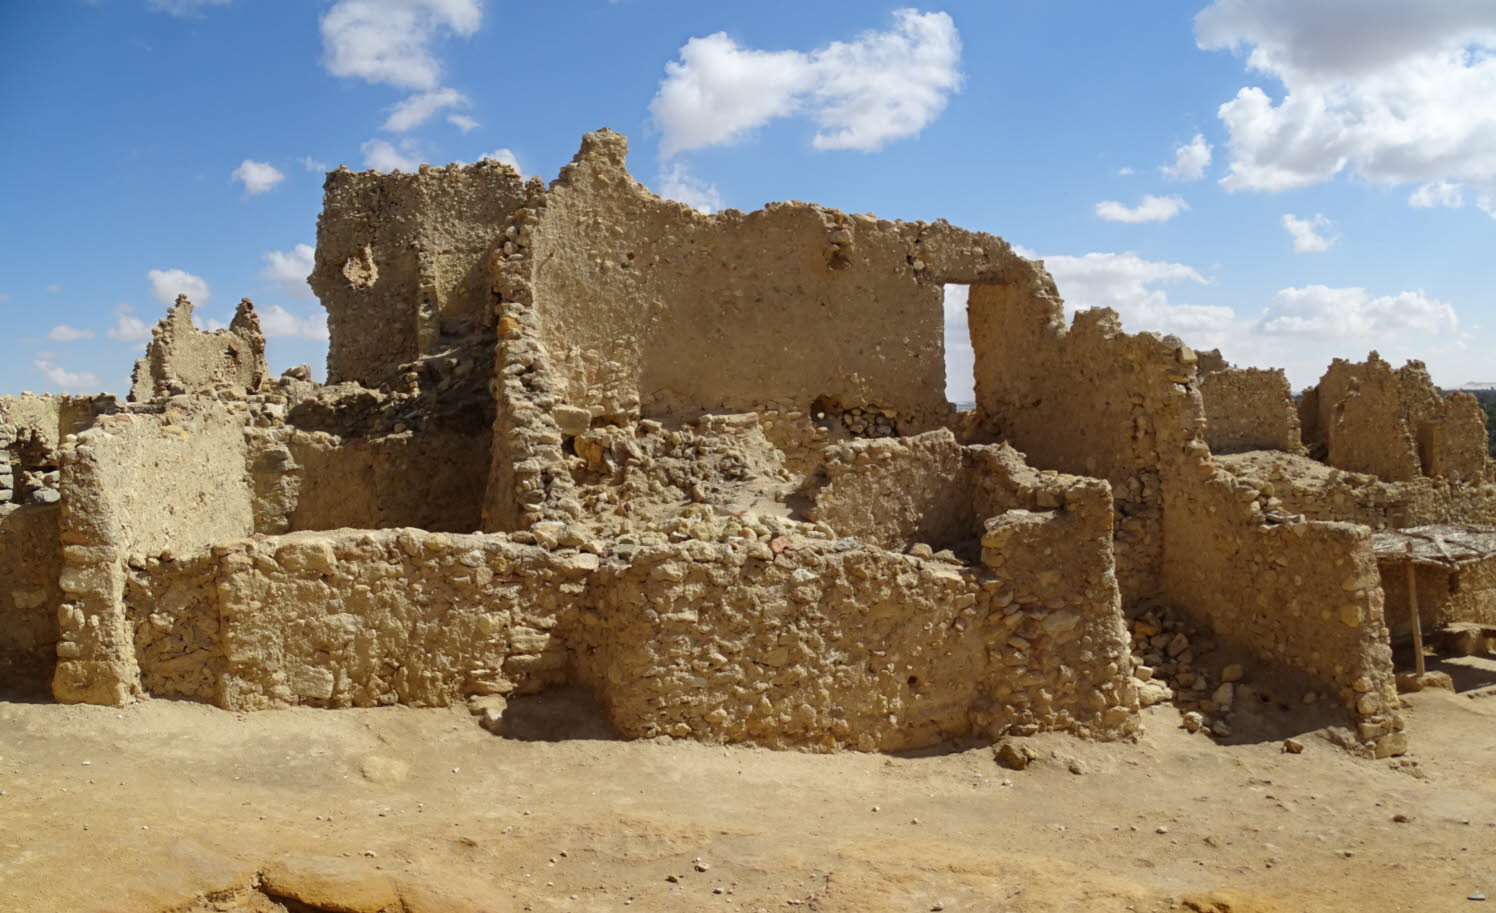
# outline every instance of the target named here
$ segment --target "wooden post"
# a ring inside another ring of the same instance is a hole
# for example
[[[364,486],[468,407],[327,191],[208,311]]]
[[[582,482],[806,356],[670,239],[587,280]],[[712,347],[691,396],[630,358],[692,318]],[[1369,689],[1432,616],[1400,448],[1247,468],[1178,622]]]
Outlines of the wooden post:
[[[1413,543],[1407,542],[1407,582],[1410,611],[1410,618],[1415,656],[1415,670],[1417,675],[1421,676],[1425,674],[1425,660],[1424,656],[1420,614],[1416,589],[1416,568],[1413,555]]]

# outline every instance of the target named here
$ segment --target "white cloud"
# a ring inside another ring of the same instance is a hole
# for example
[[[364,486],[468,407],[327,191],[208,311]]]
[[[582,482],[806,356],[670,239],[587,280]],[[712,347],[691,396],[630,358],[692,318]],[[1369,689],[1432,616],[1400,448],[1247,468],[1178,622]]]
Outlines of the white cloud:
[[[262,331],[267,338],[297,338],[315,341],[326,341],[329,337],[325,313],[314,313],[305,317],[298,316],[278,305],[273,305],[257,313]]]
[[[1119,176],[1130,176],[1135,174],[1135,170],[1130,166],[1123,166],[1116,171]]]
[[[146,7],[150,10],[184,18],[200,15],[203,9],[207,7],[228,5],[231,0],[148,0]]]
[[[415,94],[396,104],[382,126],[384,130],[394,132],[405,132],[421,125],[432,116],[445,108],[461,106],[468,103],[468,99],[462,93],[450,88],[442,88],[436,90]]]
[[[1204,49],[1245,49],[1248,68],[1282,84],[1282,96],[1275,100],[1259,86],[1244,87],[1217,112],[1229,132],[1230,171],[1221,183],[1229,190],[1277,191],[1326,181],[1345,170],[1378,184],[1460,182],[1496,190],[1496,4],[1479,0],[1318,0],[1217,0],[1195,17],[1196,42]]]
[[[297,244],[291,251],[270,251],[263,255],[266,265],[259,274],[261,278],[278,283],[289,296],[296,298],[310,299],[315,297],[306,280],[313,269],[315,252],[313,246],[306,244]]]
[[[176,296],[183,293],[196,305],[203,305],[211,296],[209,285],[203,278],[178,269],[157,270],[153,269],[146,274],[150,282],[152,295],[160,302],[169,306],[175,303]]]
[[[1301,219],[1286,213],[1282,217],[1282,225],[1293,238],[1293,248],[1295,252],[1326,252],[1338,239],[1338,235],[1333,232],[1333,222],[1321,214],[1316,214],[1310,219]]]
[[[479,126],[479,122],[473,118],[469,116],[461,114],[451,114],[447,116],[447,121],[457,127],[464,135]]]
[[[65,325],[59,325],[52,328],[47,335],[48,339],[60,342],[69,342],[81,339],[90,339],[95,337],[94,330],[87,328],[80,329]]]
[[[1167,177],[1174,180],[1191,181],[1200,179],[1204,173],[1204,169],[1212,162],[1212,146],[1207,142],[1202,134],[1196,134],[1189,143],[1175,148],[1175,163],[1171,166],[1161,166],[1160,171]]]
[[[371,83],[383,83],[409,90],[430,91],[439,87],[441,64],[433,55],[430,46],[440,32],[449,31],[463,37],[475,34],[482,20],[481,0],[339,0],[323,15],[320,24],[324,53],[323,64],[333,76],[359,78]]]
[[[1438,206],[1453,208],[1460,208],[1464,203],[1462,186],[1458,182],[1444,181],[1424,183],[1409,196],[1409,205],[1418,208],[1430,208]]]
[[[325,163],[315,159],[310,156],[304,156],[301,161],[304,167],[308,172],[319,173],[326,172],[328,167]]]
[[[410,144],[402,143],[399,150],[389,142],[382,139],[372,139],[362,144],[361,149],[366,167],[379,171],[390,171],[399,170],[405,172],[417,171],[421,162],[413,156]]]
[[[866,31],[851,42],[835,42],[813,52],[743,49],[724,33],[689,40],[679,51],[678,60],[666,63],[666,74],[650,107],[653,124],[662,132],[661,152],[667,158],[684,151],[731,142],[777,118],[800,114],[814,120],[819,128],[813,141],[814,148],[876,151],[890,141],[916,135],[942,112],[951,93],[960,90],[960,39],[948,14],[897,9],[893,30]]]
[[[69,390],[97,388],[99,384],[99,378],[89,371],[69,372],[50,360],[47,353],[42,353],[34,362],[35,368],[54,386]]]
[[[1496,219],[1496,196],[1488,194],[1482,194],[1477,201],[1477,206],[1489,216]]]
[[[967,309],[970,286],[962,285],[945,285],[944,290],[944,341],[946,369],[946,399],[953,403],[969,403],[975,400],[974,381],[974,352],[970,336]]]
[[[1451,333],[1457,329],[1458,323],[1454,310],[1449,304],[1428,297],[1421,291],[1404,291],[1394,296],[1370,297],[1363,287],[1331,288],[1319,284],[1300,288],[1291,287],[1280,290],[1254,326],[1258,332],[1273,335],[1295,335],[1329,338],[1392,336],[1411,333]]]
[[[284,174],[268,163],[245,159],[231,174],[232,179],[240,181],[244,184],[246,195],[254,195],[268,191],[285,178]]]
[[[202,332],[210,332],[228,329],[228,324],[220,319],[194,312],[192,316],[192,321],[194,328]]]
[[[1117,201],[1103,201],[1096,204],[1096,213],[1101,219],[1131,223],[1160,222],[1167,221],[1190,207],[1180,196],[1159,197],[1152,195],[1146,195],[1137,207],[1129,208]]]
[[[134,310],[129,304],[121,303],[115,309],[115,325],[109,329],[106,334],[110,338],[123,341],[138,341],[151,338],[151,329],[146,323],[134,315]]]
[[[480,161],[487,160],[495,161],[509,166],[518,172],[523,173],[516,155],[509,148],[501,148],[481,156]]]
[[[710,213],[721,208],[721,197],[715,185],[706,182],[690,174],[682,162],[675,162],[660,172],[658,192],[661,196],[684,203],[704,213]]]
[[[1235,322],[1235,314],[1232,308],[1171,303],[1161,285],[1182,283],[1207,284],[1207,280],[1194,268],[1180,263],[1146,260],[1131,252],[1119,253],[1094,252],[1081,256],[1053,256],[1044,258],[1044,264],[1054,277],[1060,292],[1071,310],[1106,306],[1117,311],[1128,330],[1174,333],[1205,346],[1219,345]]]

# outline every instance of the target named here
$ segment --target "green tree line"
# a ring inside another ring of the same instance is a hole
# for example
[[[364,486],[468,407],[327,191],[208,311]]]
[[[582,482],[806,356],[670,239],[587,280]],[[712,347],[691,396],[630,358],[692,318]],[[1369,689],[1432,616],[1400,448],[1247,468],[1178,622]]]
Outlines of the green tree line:
[[[1485,411],[1488,437],[1488,447],[1492,456],[1496,459],[1496,391],[1479,391],[1474,393]]]

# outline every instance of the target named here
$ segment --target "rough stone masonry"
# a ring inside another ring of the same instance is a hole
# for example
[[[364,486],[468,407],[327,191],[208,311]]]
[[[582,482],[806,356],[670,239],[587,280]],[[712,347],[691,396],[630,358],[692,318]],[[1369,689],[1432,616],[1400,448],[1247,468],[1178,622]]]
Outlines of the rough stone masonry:
[[[1435,391],[1421,368],[1338,362],[1296,408],[1281,372],[1241,371],[1172,337],[1123,333],[1113,311],[1082,311],[1070,325],[1050,274],[994,235],[791,203],[706,215],[652,194],[627,172],[625,138],[605,130],[584,136],[579,154],[549,185],[492,162],[391,174],[330,172],[311,283],[330,315],[329,384],[315,384],[303,368],[270,378],[254,306],[244,301],[228,331],[197,332],[185,298],[170,310],[137,368],[131,397],[0,397],[0,687],[49,691],[57,700],[117,704],[149,697],[197,700],[232,709],[444,704],[573,687],[591,692],[619,732],[818,750],[893,750],[1056,729],[1108,740],[1137,732],[1139,706],[1175,689],[1229,732],[1230,688],[1205,696],[1206,664],[1157,621],[1164,613],[1255,659],[1252,674],[1298,676],[1338,706],[1366,751],[1389,755],[1405,748],[1371,528],[1496,517],[1496,492],[1479,409]],[[968,284],[976,411],[960,414],[945,400],[942,299],[946,284]]]

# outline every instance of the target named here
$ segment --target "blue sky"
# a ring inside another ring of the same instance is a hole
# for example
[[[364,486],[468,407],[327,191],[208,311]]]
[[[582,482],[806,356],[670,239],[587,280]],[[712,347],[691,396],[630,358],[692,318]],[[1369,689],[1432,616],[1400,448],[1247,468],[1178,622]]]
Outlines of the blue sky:
[[[773,200],[801,199],[892,218],[939,219],[997,234],[1047,262],[1071,306],[1115,306],[1128,329],[1173,332],[1242,364],[1284,366],[1297,387],[1314,382],[1332,355],[1425,359],[1439,384],[1496,380],[1496,256],[1496,3],[1471,0],[1225,0],[1186,2],[953,2],[916,7],[866,2],[579,0],[535,4],[492,0],[18,0],[0,8],[0,391],[124,391],[145,337],[177,290],[191,293],[205,326],[228,320],[239,297],[253,298],[266,326],[273,369],[324,359],[326,324],[304,283],[325,167],[405,167],[494,156],[549,179],[573,155],[582,132],[607,125],[630,136],[632,172],[656,190],[703,207],[751,209]],[[956,319],[949,358],[959,379],[965,358]]]

